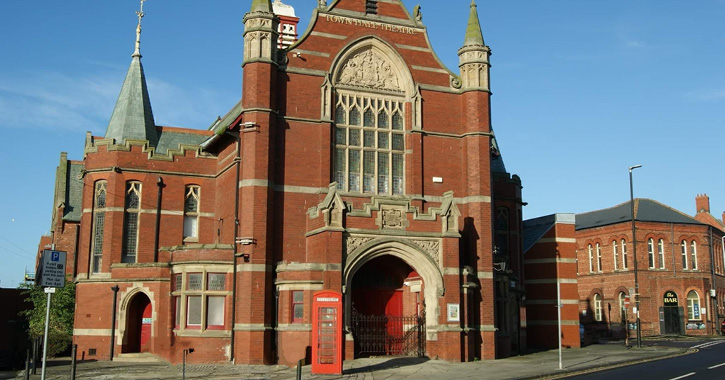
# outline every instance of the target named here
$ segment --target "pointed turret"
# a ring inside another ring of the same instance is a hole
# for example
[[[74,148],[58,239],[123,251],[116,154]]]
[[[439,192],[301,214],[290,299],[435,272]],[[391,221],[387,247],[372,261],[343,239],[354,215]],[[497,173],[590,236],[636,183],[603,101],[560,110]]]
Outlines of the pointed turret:
[[[277,54],[277,44],[279,36],[278,28],[279,20],[275,17],[271,0],[253,0],[249,14],[245,14],[243,21],[245,27],[244,36],[244,63],[259,61],[266,62],[274,62]]]
[[[123,144],[127,139],[140,140],[148,140],[150,145],[155,145],[158,139],[153,115],[148,93],[147,86],[141,62],[140,45],[141,21],[144,16],[142,3],[146,0],[141,0],[141,10],[137,12],[138,18],[135,47],[131,63],[122,87],[104,137],[115,139],[115,144]]]
[[[490,51],[489,47],[485,45],[478,16],[477,7],[474,0],[471,0],[470,13],[463,46],[458,50],[462,87],[463,90],[478,90],[489,91],[489,70],[490,66],[489,59]]]
[[[480,24],[477,11],[477,7],[474,0],[471,0],[471,8],[465,37],[464,46],[477,45],[485,45]]]

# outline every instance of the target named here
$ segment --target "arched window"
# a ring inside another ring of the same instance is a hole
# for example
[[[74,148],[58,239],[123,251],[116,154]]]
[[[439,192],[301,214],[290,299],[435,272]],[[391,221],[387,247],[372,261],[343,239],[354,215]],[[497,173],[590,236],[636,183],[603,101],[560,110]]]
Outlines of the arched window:
[[[688,249],[688,244],[686,240],[682,240],[681,243],[682,266],[684,270],[688,269],[688,254],[687,247]]]
[[[389,195],[399,195],[404,193],[404,157],[405,145],[404,116],[404,105],[402,100],[391,97],[365,96],[355,93],[342,91],[336,94],[333,173],[333,180],[337,182],[338,189],[345,191]]]
[[[602,272],[602,261],[601,248],[599,243],[596,243],[596,247],[597,263],[597,272]]]
[[[622,323],[626,323],[627,313],[627,311],[625,305],[626,294],[624,292],[620,292],[618,297],[618,301],[620,313],[620,318],[622,322]]]
[[[623,269],[627,269],[628,268],[627,251],[627,247],[625,239],[622,239],[621,241],[621,245],[622,259]]]
[[[602,321],[602,299],[601,295],[597,293],[596,295],[595,293],[593,298],[594,304],[594,316],[596,321]]]
[[[589,270],[589,272],[592,273],[593,271],[593,251],[592,246],[590,243],[588,246]]]
[[[697,250],[696,243],[693,239],[691,242],[690,248],[692,269],[696,271],[698,267],[697,262]]]
[[[693,290],[689,292],[687,296],[688,316],[688,320],[701,320],[700,309],[700,303],[699,296],[697,292]]]
[[[99,181],[95,183],[93,214],[93,230],[91,266],[91,273],[99,273],[101,270],[103,247],[104,232],[107,190],[107,181]]]
[[[139,216],[141,209],[141,182],[128,182],[126,187],[125,198],[124,233],[123,248],[122,253],[121,262],[126,263],[135,263],[137,260],[138,234],[139,228]]]
[[[619,262],[618,248],[616,240],[614,240],[613,242],[612,240],[613,257],[614,269],[615,271],[618,270],[618,260]]]
[[[198,235],[199,205],[200,199],[200,186],[191,185],[186,187],[185,196],[184,211],[183,234],[184,240],[198,240]]]
[[[665,269],[664,245],[664,240],[662,239],[658,239],[658,252],[659,268],[661,269]]]
[[[655,267],[654,258],[654,242],[652,238],[648,238],[648,260],[649,268],[653,268]]]

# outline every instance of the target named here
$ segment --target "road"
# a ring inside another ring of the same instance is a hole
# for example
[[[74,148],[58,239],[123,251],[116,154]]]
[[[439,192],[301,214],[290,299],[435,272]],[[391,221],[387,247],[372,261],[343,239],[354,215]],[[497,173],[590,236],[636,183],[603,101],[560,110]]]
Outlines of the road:
[[[567,379],[598,380],[625,379],[650,380],[693,380],[704,379],[708,380],[725,379],[725,340],[715,340],[711,341],[703,340],[702,341],[672,342],[661,342],[656,344],[678,347],[686,347],[697,349],[697,352],[682,356],[634,365],[590,374],[567,378]]]

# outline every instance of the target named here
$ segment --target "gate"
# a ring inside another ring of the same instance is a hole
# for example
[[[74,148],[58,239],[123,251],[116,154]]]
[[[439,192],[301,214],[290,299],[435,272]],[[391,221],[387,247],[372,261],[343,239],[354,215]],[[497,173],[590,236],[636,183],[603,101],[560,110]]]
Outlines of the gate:
[[[353,307],[351,315],[351,327],[355,343],[356,356],[406,356],[421,357],[425,356],[425,311],[421,312],[419,315],[407,316],[381,315],[364,315],[358,312]]]

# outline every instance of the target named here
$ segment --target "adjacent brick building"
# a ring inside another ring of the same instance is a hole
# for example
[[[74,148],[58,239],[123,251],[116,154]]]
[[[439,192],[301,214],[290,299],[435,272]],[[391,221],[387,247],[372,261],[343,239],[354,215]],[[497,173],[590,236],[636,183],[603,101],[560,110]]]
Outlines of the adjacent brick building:
[[[723,305],[725,298],[725,266],[722,243],[724,234],[722,222],[711,216],[707,195],[697,196],[697,215],[693,217],[650,199],[635,199],[634,210],[637,242],[633,245],[630,202],[605,209],[576,215],[576,232],[580,310],[582,323],[587,327],[587,334],[624,336],[628,326],[630,335],[636,334],[634,327],[635,317],[634,249],[636,245],[642,335],[676,334],[699,335],[717,335],[724,312]],[[628,299],[631,306],[625,308]]]
[[[344,298],[345,356],[391,354],[397,343],[380,351],[365,350],[362,342],[375,332],[356,327],[355,315],[420,316],[423,329],[419,354],[451,360],[491,359],[518,353],[525,347],[522,261],[521,180],[506,171],[490,124],[489,47],[484,44],[475,3],[471,7],[466,30],[461,26],[460,71],[454,72],[442,65],[430,46],[419,8],[410,13],[400,0],[349,0],[319,1],[307,31],[289,46],[296,29],[280,41],[280,21],[293,26],[293,10],[278,18],[270,0],[254,0],[245,18],[242,100],[206,131],[156,126],[139,51],[140,26],[131,64],[104,137],[87,134],[83,159],[77,162],[62,160],[57,181],[69,202],[56,196],[53,234],[48,242],[69,252],[77,288],[74,340],[86,358],[108,359],[113,346],[115,356],[144,351],[178,363],[184,349],[195,348],[190,362],[293,363],[310,354],[312,293],[325,288],[342,292]],[[117,285],[117,310],[112,310]]]

